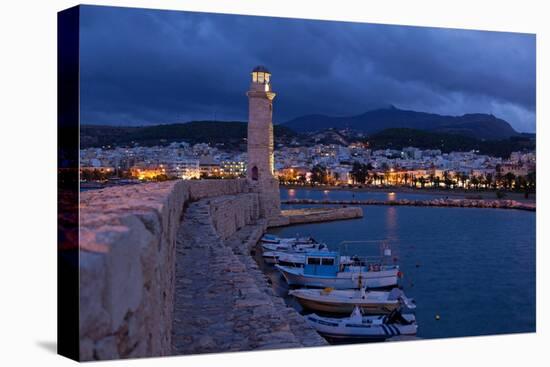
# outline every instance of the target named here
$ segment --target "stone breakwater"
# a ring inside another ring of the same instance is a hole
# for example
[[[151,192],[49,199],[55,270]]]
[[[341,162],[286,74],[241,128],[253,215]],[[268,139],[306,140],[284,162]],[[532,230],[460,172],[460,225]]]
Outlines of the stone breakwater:
[[[363,216],[363,210],[359,207],[341,207],[339,208],[330,207],[326,208],[307,208],[282,210],[280,216],[269,221],[268,226],[271,227],[275,227],[306,223],[311,223],[332,221],[339,220],[359,218]]]
[[[250,255],[250,249],[262,235],[267,225],[259,216],[257,194],[250,192],[245,180],[207,180],[203,181],[175,181],[111,188],[80,193],[80,308],[79,312],[80,356],[81,361],[168,355],[183,353],[216,352],[325,344],[323,340],[305,324],[300,315],[284,305],[283,300],[274,296],[265,278]]]
[[[307,204],[326,205],[330,204],[335,205],[389,205],[426,206],[449,207],[480,208],[515,209],[517,210],[536,211],[536,203],[521,202],[513,200],[486,200],[464,199],[442,199],[420,200],[411,200],[407,199],[393,200],[323,200],[301,199],[286,200],[281,203],[286,204]]]

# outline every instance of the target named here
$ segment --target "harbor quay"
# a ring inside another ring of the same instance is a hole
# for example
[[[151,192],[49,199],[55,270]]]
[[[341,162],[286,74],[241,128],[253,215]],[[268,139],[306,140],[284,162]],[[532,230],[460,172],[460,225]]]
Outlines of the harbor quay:
[[[279,225],[354,218],[363,214],[361,208],[326,208],[314,210],[281,211],[281,219],[266,218],[261,215],[260,197],[244,179],[221,180],[174,181],[119,187],[83,192],[80,199],[80,354],[82,360],[147,357],[169,355],[317,346],[327,344],[294,308],[287,306],[282,298],[276,296],[266,277],[250,253],[270,224]]]

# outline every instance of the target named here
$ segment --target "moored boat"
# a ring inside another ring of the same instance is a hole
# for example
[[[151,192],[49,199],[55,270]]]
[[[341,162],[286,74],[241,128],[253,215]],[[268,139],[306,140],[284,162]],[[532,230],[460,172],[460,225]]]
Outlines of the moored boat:
[[[315,244],[318,242],[314,238],[306,236],[307,237],[292,237],[284,238],[269,234],[265,234],[260,240],[263,245],[269,245],[267,244],[287,246],[292,244],[299,245],[306,245]]]
[[[280,243],[262,243],[262,249],[265,251],[270,251],[293,252],[300,252],[304,253],[308,251],[316,251],[314,250],[323,251],[327,251],[328,247],[324,244],[316,243],[307,243],[285,242]]]
[[[266,243],[271,243],[276,244],[281,242],[281,238],[280,238],[277,236],[269,234],[266,234],[261,238],[261,242]]]
[[[303,267],[306,260],[305,251],[298,251],[294,252],[288,251],[265,251],[262,255],[265,263],[272,264],[279,264],[284,266],[293,267]],[[353,264],[353,259],[348,256],[340,256],[340,263],[342,264],[349,265]],[[328,252],[328,248],[324,247],[319,251]]]
[[[407,298],[400,289],[395,288],[390,291],[366,291],[363,287],[359,290],[338,290],[327,288],[329,289],[300,289],[292,290],[288,293],[295,297],[304,308],[314,311],[338,314],[349,314],[353,311],[355,307],[359,307],[363,314],[387,314],[403,306],[413,310],[416,307],[412,299]]]
[[[263,251],[262,256],[265,262],[269,264],[280,264],[290,266],[302,266],[305,262],[305,253],[312,250],[301,248],[295,248],[294,250],[282,251]],[[318,251],[328,252],[328,248],[324,245],[316,250]]]
[[[294,252],[272,251],[264,251],[262,255],[265,263],[270,264],[280,264],[288,266],[302,266],[305,261],[305,254],[302,252]]]
[[[402,314],[399,309],[395,309],[389,315],[367,316],[363,316],[357,306],[349,317],[343,318],[322,317],[316,314],[310,314],[305,316],[307,322],[319,333],[326,338],[335,339],[355,339],[377,341],[385,340],[400,335],[416,335],[418,326],[414,314]]]
[[[365,259],[357,264],[353,263],[348,265],[340,263],[340,256],[338,252],[307,252],[304,267],[292,267],[276,264],[275,267],[281,272],[287,283],[291,286],[324,288],[343,289],[380,288],[396,286],[400,274],[398,265],[391,264],[387,265],[382,263],[382,259],[376,258]]]

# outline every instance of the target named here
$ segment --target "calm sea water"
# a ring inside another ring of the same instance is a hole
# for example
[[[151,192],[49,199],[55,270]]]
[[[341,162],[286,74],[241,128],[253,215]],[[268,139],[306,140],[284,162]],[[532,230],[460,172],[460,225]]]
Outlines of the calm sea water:
[[[331,200],[398,200],[402,199],[417,200],[429,200],[435,198],[444,198],[445,194],[417,193],[383,192],[350,191],[342,190],[323,190],[301,189],[291,189],[281,188],[281,200],[298,199]]]
[[[416,314],[419,325],[418,337],[427,338],[454,337],[535,331],[535,213],[524,211],[491,209],[390,206],[364,206],[364,218],[353,220],[292,226],[269,231],[280,236],[312,235],[319,241],[325,242],[333,249],[337,249],[339,242],[353,240],[387,240],[391,246],[405,277],[400,281],[407,296],[415,298],[417,305]],[[352,193],[348,191],[331,191],[332,199],[371,198],[383,199],[388,193]],[[326,193],[314,190],[295,190],[290,197],[318,199]],[[351,247],[347,250],[359,255],[372,253],[372,245],[364,244]],[[282,198],[289,197],[288,189],[281,189]],[[398,195],[402,198],[415,198],[413,194]],[[287,206],[287,208],[308,207],[305,205]]]

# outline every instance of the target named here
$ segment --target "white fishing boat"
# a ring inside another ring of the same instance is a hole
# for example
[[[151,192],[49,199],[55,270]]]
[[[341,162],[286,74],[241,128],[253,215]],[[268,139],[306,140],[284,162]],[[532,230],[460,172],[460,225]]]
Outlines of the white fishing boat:
[[[303,253],[289,253],[281,252],[278,258],[278,262],[277,263],[281,265],[295,267],[303,267],[303,266],[305,262],[305,254]]]
[[[304,267],[292,267],[276,264],[275,267],[281,272],[287,283],[291,286],[325,288],[341,289],[382,288],[396,286],[400,274],[398,265],[390,264],[383,264],[381,258],[366,258],[357,265],[354,263],[348,265],[340,263],[340,256],[338,252],[307,252]]]
[[[283,266],[294,267],[304,267],[306,259],[305,252],[296,252],[274,251],[267,251],[262,253],[265,263],[272,264],[279,264]],[[349,265],[353,264],[354,260],[348,256],[340,256],[340,264]],[[328,248],[324,247],[321,251],[328,252]]]
[[[315,246],[293,245],[288,248],[288,250],[275,250],[267,251],[264,249],[262,256],[265,262],[269,264],[277,264],[277,263],[290,266],[302,266],[305,262],[305,253],[314,250],[322,252],[327,252],[329,251],[327,246],[323,244],[316,244]]]
[[[281,242],[281,238],[280,238],[277,236],[269,234],[265,234],[261,239],[262,242],[265,243],[272,243],[276,244]]]
[[[276,243],[262,243],[262,249],[265,251],[295,252],[300,252],[304,253],[308,251],[327,251],[328,247],[324,244],[316,243],[299,243],[288,241],[290,242],[285,242],[274,244]]]
[[[269,234],[265,234],[260,240],[263,246],[268,245],[280,245],[283,247],[290,245],[308,245],[315,244],[318,242],[314,238],[305,236],[306,237],[292,237],[284,238]]]
[[[270,264],[280,264],[288,266],[302,266],[305,261],[305,253],[295,252],[271,251],[265,251],[262,255],[265,263]]]
[[[359,307],[363,314],[387,314],[403,306],[409,309],[417,308],[412,299],[407,298],[400,289],[395,288],[390,291],[366,291],[364,287],[359,290],[337,290],[328,288],[326,289],[300,289],[292,290],[288,293],[295,297],[301,305],[305,308],[313,311],[340,314],[349,314],[353,311],[355,307]]]
[[[322,317],[315,314],[305,315],[306,321],[319,333],[325,337],[333,339],[341,339],[384,340],[400,335],[416,335],[418,326],[414,314],[403,314],[397,309],[387,315],[369,316],[363,316],[357,306],[350,316],[345,318],[340,318]]]

